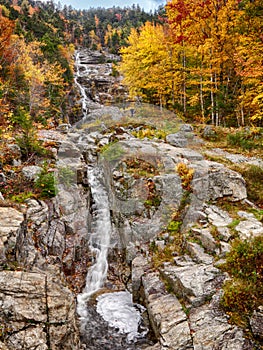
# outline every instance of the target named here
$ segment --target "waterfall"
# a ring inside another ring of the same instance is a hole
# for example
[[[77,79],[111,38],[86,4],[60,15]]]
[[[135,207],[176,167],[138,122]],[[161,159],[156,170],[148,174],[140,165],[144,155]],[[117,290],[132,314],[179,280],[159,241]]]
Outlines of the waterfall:
[[[79,79],[80,78],[87,75],[88,74],[88,70],[87,65],[81,63],[80,56],[80,52],[77,52],[76,57],[76,64],[75,62],[76,69],[76,73],[74,81],[80,92],[82,99],[82,110],[84,115],[87,115],[88,111],[87,105],[89,100],[86,95],[85,87],[78,81]],[[81,70],[83,70],[83,73],[81,73]]]
[[[81,322],[81,332],[83,340],[87,346],[87,349],[94,350],[105,348],[119,350],[132,350],[139,349],[136,344],[139,340],[143,342],[145,337],[148,332],[148,328],[143,326],[143,320],[141,315],[145,309],[141,306],[133,304],[131,292],[125,291],[104,294],[97,298],[97,306],[87,303],[91,296],[103,286],[107,277],[108,267],[108,262],[107,260],[112,230],[109,199],[103,171],[94,158],[88,166],[87,173],[92,200],[91,211],[91,226],[89,230],[89,248],[93,259],[92,264],[87,273],[85,287],[82,293],[77,296],[77,313],[79,314]],[[89,58],[84,55],[83,52],[77,52],[76,57],[76,64],[75,83],[79,90],[81,95],[82,109],[84,118],[90,118],[93,110],[103,109],[103,105],[95,102],[88,96],[89,90],[85,86],[91,80],[96,68],[88,64]],[[96,118],[100,118],[97,114]]]
[[[107,257],[111,234],[111,225],[109,205],[108,194],[101,178],[102,172],[98,166],[90,167],[89,165],[88,170],[88,176],[92,197],[94,202],[92,206],[93,216],[92,229],[90,235],[90,242],[89,242],[91,251],[94,255],[94,261],[87,274],[86,279],[86,285],[84,291],[78,297],[78,304],[77,311],[81,318],[85,318],[87,316],[86,307],[86,303],[91,295],[102,287],[107,275],[108,266]]]

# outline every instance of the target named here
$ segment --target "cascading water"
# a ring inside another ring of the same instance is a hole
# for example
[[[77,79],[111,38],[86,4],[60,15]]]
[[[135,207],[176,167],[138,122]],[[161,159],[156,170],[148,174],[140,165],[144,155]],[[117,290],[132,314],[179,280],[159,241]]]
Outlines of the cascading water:
[[[74,81],[80,92],[82,99],[82,110],[84,114],[85,115],[86,115],[88,111],[87,108],[87,97],[85,92],[85,88],[79,83],[79,78],[83,76],[83,72],[81,75],[81,68],[83,69],[84,67],[84,74],[86,75],[87,73],[85,65],[82,65],[81,63],[80,56],[80,52],[77,52],[76,57],[76,65],[75,65],[77,69],[76,72],[75,79]]]
[[[94,262],[87,274],[86,279],[86,285],[83,293],[78,296],[78,306],[77,310],[79,315],[84,318],[87,317],[86,303],[90,296],[102,287],[107,275],[108,266],[107,257],[111,234],[111,224],[108,197],[106,190],[102,183],[101,175],[102,173],[100,168],[97,166],[88,168],[88,176],[92,197],[94,202],[92,210],[93,214],[93,220],[92,231],[90,234],[90,246],[91,252],[95,254]]]
[[[86,349],[95,350],[106,350],[110,349],[119,350],[139,350],[138,342],[146,343],[145,336],[149,330],[143,324],[141,314],[145,310],[142,306],[133,304],[132,299],[132,295],[127,291],[104,294],[97,298],[97,308],[93,304],[89,302],[91,296],[101,288],[102,288],[107,277],[108,265],[107,257],[110,244],[112,230],[109,201],[107,189],[104,182],[104,175],[101,167],[95,162],[88,166],[87,174],[93,203],[91,208],[92,218],[91,228],[89,234],[89,242],[90,250],[93,255],[93,264],[89,269],[86,278],[86,285],[82,293],[78,295],[77,302],[77,311],[80,317],[82,338],[86,345]],[[76,55],[76,71],[75,82],[78,87],[82,97],[82,107],[84,118],[88,115],[90,104],[94,109],[95,103],[99,109],[103,107],[90,99],[86,94],[86,90],[82,83],[83,79],[88,80],[90,70],[88,66],[85,62],[85,58],[79,51]]]

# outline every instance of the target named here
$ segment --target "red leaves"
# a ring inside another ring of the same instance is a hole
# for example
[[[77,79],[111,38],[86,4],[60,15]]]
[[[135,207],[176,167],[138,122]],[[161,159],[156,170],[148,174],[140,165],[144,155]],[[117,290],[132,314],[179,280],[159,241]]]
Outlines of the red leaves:
[[[121,21],[122,17],[122,15],[118,13],[114,15],[116,16],[114,17],[116,17],[118,21]]]

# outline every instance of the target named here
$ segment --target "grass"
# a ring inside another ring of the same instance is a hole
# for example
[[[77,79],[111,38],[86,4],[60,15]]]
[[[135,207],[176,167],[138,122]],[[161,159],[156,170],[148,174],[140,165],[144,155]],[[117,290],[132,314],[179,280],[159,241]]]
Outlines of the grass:
[[[213,148],[220,148],[227,151],[234,153],[239,153],[250,156],[262,156],[263,142],[262,144],[263,134],[263,128],[257,128],[253,127],[249,128],[234,128],[216,127],[212,127],[214,133],[210,136],[212,137],[205,138],[206,142],[204,148],[210,149]],[[195,130],[200,137],[203,137],[203,132],[206,125],[199,125],[195,127]]]
[[[261,208],[263,208],[263,170],[261,167],[254,165],[247,164],[243,165],[235,165],[230,168],[240,173],[244,178],[246,182],[247,192],[248,199],[253,202]]]
[[[156,166],[150,162],[147,161],[138,157],[130,157],[132,158],[128,158],[124,161],[127,167],[127,172],[131,174],[136,178],[145,177],[151,177],[157,175],[159,175],[159,172]]]
[[[165,140],[167,134],[164,130],[160,130],[152,127],[150,126],[143,126],[137,131],[132,131],[132,135],[136,137],[137,138],[143,139],[146,138],[152,139],[154,138],[161,139]]]

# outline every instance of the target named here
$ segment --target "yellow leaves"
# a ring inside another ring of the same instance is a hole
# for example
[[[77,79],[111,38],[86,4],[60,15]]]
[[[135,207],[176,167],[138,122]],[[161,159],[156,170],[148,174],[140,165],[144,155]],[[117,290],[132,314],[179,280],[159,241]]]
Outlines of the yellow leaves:
[[[128,85],[130,90],[130,93],[143,95],[143,90],[147,89],[147,90],[151,91],[151,96],[160,98],[165,92],[166,86],[170,87],[175,85],[169,81],[174,78],[172,72],[172,65],[170,39],[165,32],[165,28],[160,25],[154,25],[147,21],[144,26],[142,26],[139,33],[134,29],[132,31],[128,39],[130,46],[121,49],[122,57],[123,59],[120,68],[124,75],[124,83]]]
[[[194,174],[194,169],[188,167],[185,163],[181,162],[176,165],[176,170],[182,181],[182,187],[186,190],[190,191],[191,189],[191,184]]]
[[[70,45],[58,45],[58,49],[62,56],[69,62],[72,60],[73,60],[73,56],[75,49],[74,45],[72,44],[68,44]]]

